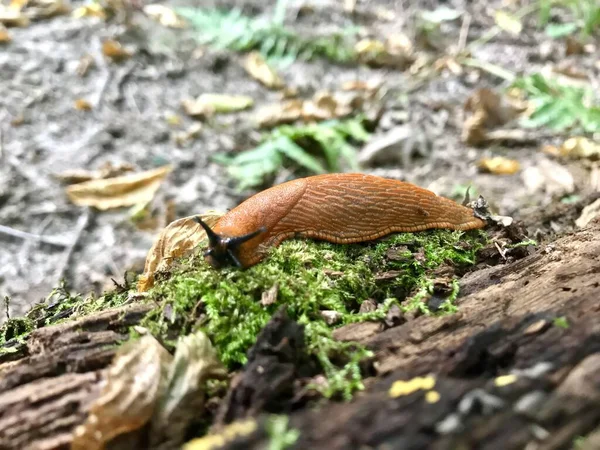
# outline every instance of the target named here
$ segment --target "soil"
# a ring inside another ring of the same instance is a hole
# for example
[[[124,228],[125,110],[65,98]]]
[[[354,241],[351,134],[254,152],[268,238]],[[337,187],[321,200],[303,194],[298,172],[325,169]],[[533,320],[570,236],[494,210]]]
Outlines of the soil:
[[[2,141],[0,172],[0,225],[58,242],[0,233],[0,296],[10,296],[9,315],[22,314],[31,303],[44,299],[63,277],[74,292],[101,292],[128,271],[139,273],[150,245],[167,219],[163,213],[150,228],[141,229],[132,222],[127,207],[102,213],[73,205],[66,197],[65,186],[54,176],[71,169],[97,169],[106,163],[130,163],[138,170],[147,170],[169,163],[175,168],[162,186],[153,204],[158,212],[164,211],[167,203],[174,205],[172,219],[213,209],[227,210],[254,192],[237,192],[223,168],[209,159],[213,153],[244,150],[256,143],[257,133],[247,124],[252,111],[218,117],[204,126],[200,137],[179,148],[174,137],[195,122],[182,112],[181,100],[207,92],[251,95],[258,105],[278,101],[278,95],[250,78],[241,66],[242,56],[226,51],[205,49],[200,53],[192,30],[175,30],[160,26],[137,10],[130,26],[89,18],[58,17],[33,22],[29,27],[9,29],[13,39],[0,52],[0,122]],[[485,71],[469,70],[457,75],[448,70],[417,82],[405,71],[354,65],[336,65],[321,59],[310,62],[296,62],[282,72],[286,83],[308,96],[320,89],[337,90],[344,81],[381,79],[390,93],[373,140],[403,123],[409,123],[416,143],[402,160],[361,169],[366,172],[407,180],[454,198],[460,198],[455,189],[470,184],[487,199],[497,213],[521,218],[557,202],[564,194],[575,193],[584,198],[591,189],[584,164],[574,163],[570,168],[575,180],[573,192],[548,193],[548,189],[533,190],[522,187],[529,168],[548,158],[539,151],[541,144],[560,141],[562,136],[535,137],[529,144],[477,149],[460,142],[464,102],[477,88],[506,86],[506,82]],[[415,35],[415,17],[421,9],[436,9],[443,2],[409,3],[358,2],[355,14],[345,13],[338,2],[290,2],[287,12],[289,25],[296,30],[325,33],[357,23],[383,39],[391,32]],[[526,31],[515,38],[504,32],[473,50],[473,57],[506,68],[518,75],[539,71],[545,64],[561,62],[577,68],[589,67],[594,55],[564,55],[564,49],[537,29],[533,19],[526,22]],[[477,40],[493,26],[493,19],[484,13],[483,4],[457,1],[442,4],[469,13],[468,43]],[[515,175],[503,176],[481,173],[474,163],[481,157],[493,154],[517,159],[523,169]],[[114,36],[135,51],[133,58],[117,65],[101,55],[101,41]],[[444,23],[442,36],[435,40],[441,57],[457,42],[462,20]],[[272,8],[262,2],[228,2],[254,14],[271,14]],[[76,73],[81,59],[89,54],[95,63],[84,78]],[[77,98],[87,99],[94,108],[90,111],[77,111],[73,105]],[[170,126],[164,117],[174,113],[183,120],[179,127]],[[284,171],[274,183],[298,176],[291,171]],[[485,3],[489,9],[500,6],[500,2]],[[195,2],[192,6],[211,6],[206,2]],[[544,232],[555,229],[534,224]],[[560,223],[559,231],[573,225]],[[73,8],[83,4],[75,0]],[[543,50],[550,45],[556,51]]]

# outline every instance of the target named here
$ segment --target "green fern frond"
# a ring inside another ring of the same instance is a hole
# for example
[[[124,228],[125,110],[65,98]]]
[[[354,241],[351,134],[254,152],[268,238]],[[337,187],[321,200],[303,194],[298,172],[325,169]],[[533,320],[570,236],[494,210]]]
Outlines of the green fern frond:
[[[535,109],[528,119],[523,121],[522,125],[526,127],[540,127],[544,126],[559,131],[570,129],[580,129],[585,132],[600,132],[600,102],[592,90],[562,84],[556,80],[548,79],[537,73],[530,76],[516,80],[513,86],[522,89],[534,104]]]
[[[353,170],[357,170],[356,150],[348,141],[364,142],[371,136],[364,128],[360,117],[343,120],[332,120],[314,124],[302,125],[285,125],[276,128],[269,133],[258,146],[233,156],[217,155],[213,158],[216,162],[226,165],[230,176],[237,181],[239,191],[261,185],[269,177],[285,166],[297,167],[311,174],[316,174],[341,171],[345,166]],[[310,154],[306,147],[316,142],[319,154]]]
[[[349,30],[331,35],[316,37],[305,37],[287,28],[276,18],[271,20],[244,16],[238,8],[230,11],[184,8],[178,8],[177,13],[191,24],[198,32],[198,40],[203,44],[209,44],[218,48],[244,52],[259,50],[268,60],[282,64],[288,63],[298,59],[305,60],[321,57],[337,62],[348,62],[355,58],[354,48],[347,42],[354,30]]]

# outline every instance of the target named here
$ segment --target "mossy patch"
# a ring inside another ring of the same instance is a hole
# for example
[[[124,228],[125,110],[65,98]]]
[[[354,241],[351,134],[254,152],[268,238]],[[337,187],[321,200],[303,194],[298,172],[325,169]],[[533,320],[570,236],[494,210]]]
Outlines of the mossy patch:
[[[70,293],[65,283],[61,282],[58,287],[52,290],[45,300],[35,305],[22,317],[8,319],[0,328],[0,356],[9,353],[16,353],[25,343],[28,336],[35,329],[67,321],[73,318],[77,318],[124,304],[127,300],[128,295],[125,289],[108,293],[100,297],[90,296],[86,297]]]
[[[222,362],[231,370],[240,368],[246,361],[246,353],[255,342],[258,334],[280,306],[285,304],[289,316],[304,326],[307,349],[321,366],[327,382],[313,386],[325,396],[351,398],[355,391],[363,388],[360,363],[372,354],[361,345],[334,340],[331,333],[335,328],[354,322],[383,319],[392,305],[396,304],[404,312],[417,309],[424,314],[443,314],[455,311],[454,301],[458,294],[458,281],[451,278],[440,308],[430,308],[428,301],[436,289],[435,270],[444,264],[460,268],[474,264],[476,252],[487,242],[483,231],[464,232],[444,230],[434,230],[430,232],[397,234],[376,242],[352,245],[340,245],[309,240],[290,240],[275,248],[263,262],[246,270],[231,268],[216,270],[208,266],[199,255],[180,260],[170,273],[158,276],[156,284],[144,297],[136,296],[136,300],[156,305],[141,323],[167,346],[174,345],[178,337],[200,329],[208,334]],[[22,346],[33,329],[84,316],[132,301],[129,297],[136,289],[123,286],[98,298],[70,294],[62,284],[50,294],[46,301],[36,306],[23,318],[10,320],[0,328],[0,354],[13,353]],[[360,306],[366,299],[377,304],[377,309],[360,313]],[[262,293],[270,290],[277,293],[269,301],[261,302]],[[336,319],[333,324],[323,314],[329,310]],[[129,335],[136,336],[136,330],[132,327]]]
[[[274,312],[282,305],[286,305],[289,316],[304,326],[308,350],[319,360],[328,382],[316,387],[327,397],[340,395],[349,399],[355,390],[362,389],[359,362],[371,353],[360,345],[338,342],[331,337],[334,328],[353,322],[384,318],[390,306],[396,302],[403,312],[418,308],[422,313],[431,314],[426,302],[434,287],[432,271],[444,263],[458,266],[473,265],[476,252],[485,242],[484,233],[477,231],[465,233],[441,230],[414,234],[398,234],[376,243],[349,245],[338,245],[307,240],[291,240],[272,250],[263,262],[246,270],[229,268],[218,271],[211,268],[198,256],[183,261],[169,276],[162,280],[149,292],[149,298],[159,305],[145,318],[144,325],[167,344],[174,343],[177,337],[199,329],[207,333],[215,346],[222,361],[232,370],[246,363],[246,353]],[[453,302],[458,294],[458,283],[451,283],[452,289],[440,312],[452,312],[455,308]],[[267,305],[261,302],[261,295],[276,285],[277,297]],[[360,306],[367,299],[375,300],[379,309],[359,314]],[[322,311],[335,311],[338,321],[329,326]],[[377,277],[380,272],[393,271],[393,277]],[[392,261],[387,255],[391,249],[398,250]]]

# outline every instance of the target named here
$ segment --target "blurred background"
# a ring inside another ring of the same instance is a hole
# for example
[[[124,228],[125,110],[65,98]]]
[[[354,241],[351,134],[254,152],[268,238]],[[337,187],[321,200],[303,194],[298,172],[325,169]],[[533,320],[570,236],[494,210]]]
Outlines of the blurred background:
[[[225,211],[262,189],[301,176],[327,172],[365,172],[412,182],[460,202],[470,185],[471,197],[482,194],[496,213],[523,220],[535,239],[585,225],[599,211],[600,53],[599,49],[600,5],[594,0],[350,1],[239,1],[201,2],[125,0],[5,0],[0,7],[0,321],[25,312],[32,303],[46,299],[58,285],[75,292],[97,294],[139,274],[154,238],[171,220],[212,210]]]

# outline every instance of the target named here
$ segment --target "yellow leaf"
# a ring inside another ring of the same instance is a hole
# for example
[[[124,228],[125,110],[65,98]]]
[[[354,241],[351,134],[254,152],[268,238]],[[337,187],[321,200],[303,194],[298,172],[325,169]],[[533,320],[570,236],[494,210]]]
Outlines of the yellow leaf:
[[[278,89],[283,87],[283,81],[274,69],[268,65],[266,61],[260,53],[255,51],[250,53],[245,60],[244,67],[247,72],[255,79],[267,87],[274,89]]]
[[[219,433],[209,434],[201,438],[194,439],[190,441],[183,446],[183,450],[215,450],[224,446],[225,444],[241,437],[249,435],[255,431],[258,427],[256,421],[253,419],[246,419],[236,421],[224,427]]]
[[[103,54],[107,57],[114,61],[121,61],[130,58],[133,54],[121,46],[122,45],[116,41],[110,39],[103,42],[102,49]]]
[[[0,44],[3,44],[11,42],[12,39],[10,35],[6,29],[1,25],[0,26]]]
[[[574,137],[568,139],[563,143],[558,151],[560,156],[578,159],[600,160],[600,144],[592,141],[584,137]]]
[[[522,24],[519,19],[512,15],[504,11],[498,10],[495,14],[495,21],[497,26],[503,30],[511,34],[516,36],[520,34],[522,30]]]
[[[157,169],[129,175],[97,180],[93,180],[69,186],[66,191],[69,198],[74,204],[81,206],[90,206],[102,210],[130,206],[140,203],[149,202],[154,196],[164,178],[172,170],[172,166],[164,166]]]
[[[251,97],[240,95],[217,94],[211,93],[205,93],[194,99],[187,99],[182,102],[182,106],[187,114],[192,117],[206,117],[216,113],[228,113],[243,110],[253,106],[254,101]]]
[[[75,109],[82,111],[90,111],[92,110],[92,106],[90,102],[84,99],[80,98],[76,100],[75,99],[74,105]]]
[[[206,234],[203,228],[193,219],[196,215],[179,219],[174,221],[164,228],[154,242],[146,257],[145,265],[143,273],[140,277],[137,286],[139,292],[145,292],[153,286],[155,273],[166,270],[171,264],[173,260],[186,254],[195,248],[202,242],[206,240]],[[216,212],[211,212],[199,215],[204,222],[210,227],[214,226],[217,221],[223,214]]]
[[[3,25],[7,27],[27,27],[30,23],[30,19],[20,11],[7,8],[0,5],[0,25]]]
[[[508,175],[516,173],[520,169],[520,165],[518,161],[498,156],[499,157],[487,158],[481,159],[478,164],[480,169],[497,175]]]
[[[75,18],[90,17],[97,17],[103,20],[106,20],[107,16],[105,8],[99,3],[91,3],[77,8],[72,12],[71,16]]]
[[[170,8],[164,5],[160,4],[150,4],[145,6],[144,6],[143,10],[145,14],[162,25],[166,27],[180,29],[186,27],[185,21],[180,17]]]

